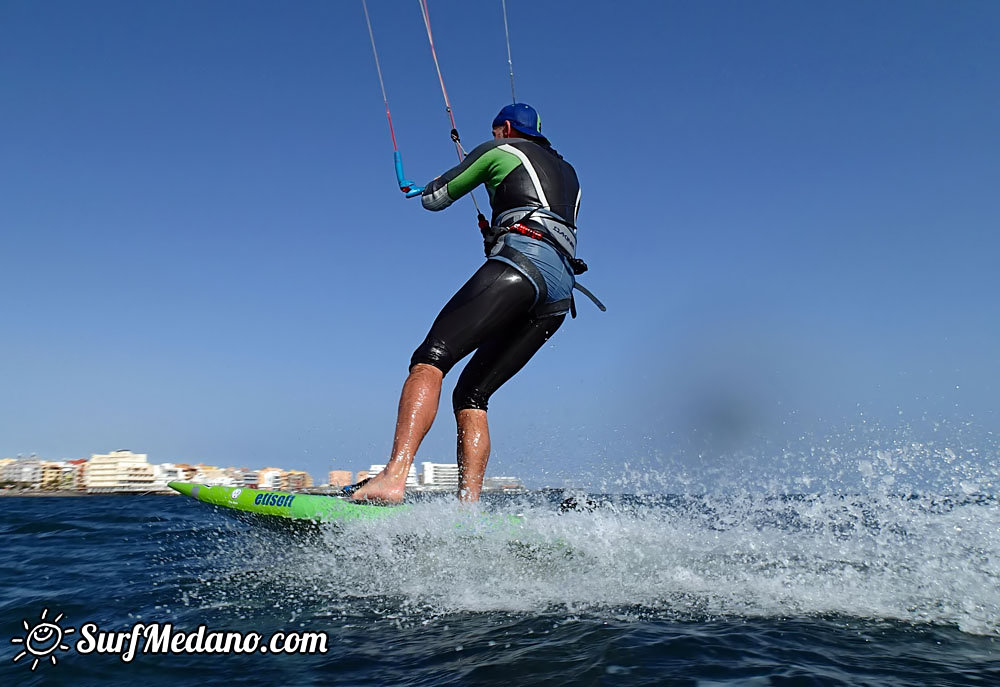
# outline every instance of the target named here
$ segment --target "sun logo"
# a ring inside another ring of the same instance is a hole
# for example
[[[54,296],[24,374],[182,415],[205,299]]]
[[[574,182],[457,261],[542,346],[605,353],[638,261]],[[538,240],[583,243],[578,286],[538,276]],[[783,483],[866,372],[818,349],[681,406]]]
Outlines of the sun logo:
[[[74,628],[62,628],[57,624],[65,616],[61,613],[51,621],[46,620],[48,608],[42,610],[39,621],[33,628],[25,618],[22,623],[27,634],[23,637],[16,637],[11,639],[11,644],[23,644],[24,650],[14,657],[13,662],[17,662],[22,658],[29,655],[34,658],[31,667],[32,672],[36,669],[40,661],[47,657],[53,666],[57,664],[57,660],[54,654],[57,650],[69,651],[70,647],[61,643],[64,636],[75,632]]]

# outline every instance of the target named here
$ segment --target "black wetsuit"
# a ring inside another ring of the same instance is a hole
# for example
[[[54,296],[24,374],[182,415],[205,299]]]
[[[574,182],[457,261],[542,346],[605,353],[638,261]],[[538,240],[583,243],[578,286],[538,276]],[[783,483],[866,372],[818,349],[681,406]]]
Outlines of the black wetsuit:
[[[411,358],[411,366],[422,363],[435,366],[445,373],[473,350],[477,351],[460,375],[453,397],[453,410],[486,409],[490,395],[522,368],[561,325],[570,306],[574,277],[569,261],[576,253],[576,217],[581,196],[575,170],[549,146],[519,137],[486,142],[472,151],[461,164],[430,183],[423,192],[423,207],[440,211],[481,183],[486,185],[492,206],[493,243],[488,260],[449,301],[436,318],[428,334]]]

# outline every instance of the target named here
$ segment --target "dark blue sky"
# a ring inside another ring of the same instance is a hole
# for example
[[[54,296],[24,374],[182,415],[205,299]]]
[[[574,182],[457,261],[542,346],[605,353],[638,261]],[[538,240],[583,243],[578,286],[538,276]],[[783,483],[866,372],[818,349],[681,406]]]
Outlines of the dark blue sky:
[[[789,439],[817,448],[874,423],[897,439],[916,440],[934,423],[998,432],[1000,310],[996,264],[1000,248],[1000,89],[998,85],[1000,5],[987,2],[524,3],[508,2],[518,98],[536,106],[552,143],[577,167],[583,186],[579,250],[592,269],[582,280],[610,306],[605,315],[580,300],[580,312],[492,404],[495,455],[490,473],[517,473],[535,483],[618,479],[626,464],[661,471],[668,486],[676,468],[729,470],[737,482],[742,468],[725,459],[736,445],[765,473]],[[319,476],[332,467],[356,470],[385,459],[408,358],[444,301],[479,265],[482,249],[470,200],[434,215],[396,191],[387,128],[360,2],[15,2],[0,4],[0,231],[3,257],[0,456],[34,452],[51,459],[126,448],[149,453],[151,460],[303,468]],[[448,122],[416,2],[369,4],[407,175],[426,181],[455,163]],[[500,3],[430,2],[438,56],[467,149],[489,137],[489,122],[510,96]],[[453,461],[453,420],[445,403],[419,460]],[[978,444],[995,466],[995,444]]]

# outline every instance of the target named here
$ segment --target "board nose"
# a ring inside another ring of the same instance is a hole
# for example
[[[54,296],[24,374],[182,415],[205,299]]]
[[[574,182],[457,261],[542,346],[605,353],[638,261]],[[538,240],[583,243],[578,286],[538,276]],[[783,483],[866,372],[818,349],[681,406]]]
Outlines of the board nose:
[[[196,485],[189,482],[172,481],[168,483],[169,487],[182,494],[188,496],[192,495],[192,490]]]

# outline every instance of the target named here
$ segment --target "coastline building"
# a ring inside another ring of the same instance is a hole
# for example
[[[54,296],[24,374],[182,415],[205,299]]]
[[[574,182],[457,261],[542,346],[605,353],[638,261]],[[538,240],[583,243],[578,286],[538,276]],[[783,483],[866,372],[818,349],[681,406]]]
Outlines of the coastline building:
[[[39,486],[43,489],[50,490],[70,490],[74,488],[76,474],[78,466],[65,461],[41,461],[41,481]]]
[[[184,471],[177,465],[170,463],[162,463],[153,466],[154,470],[155,483],[158,490],[169,491],[167,483],[174,481],[186,481],[184,478]]]
[[[17,459],[7,457],[7,458],[0,459],[0,483],[12,482],[13,480],[8,479],[8,473],[7,469],[9,465],[17,462]],[[9,473],[13,475],[13,472]]]
[[[83,464],[72,461],[61,461],[62,476],[60,482],[60,489],[67,490],[76,490],[79,480],[79,476]]]
[[[407,477],[405,485],[408,487],[415,487],[419,486],[419,483],[415,466],[411,464]],[[368,474],[373,476],[385,468],[385,464],[374,464],[369,467]]]
[[[88,493],[145,492],[156,490],[153,466],[148,463],[147,454],[137,454],[125,449],[105,454],[92,454],[88,465],[85,481]]]
[[[353,472],[346,470],[331,470],[328,475],[328,485],[332,487],[341,487],[350,485],[354,483],[353,478]]]
[[[238,468],[228,467],[222,469],[223,472],[230,481],[232,486],[239,487],[245,487],[244,480],[244,468]]]
[[[62,473],[62,466],[59,462],[51,461],[41,461],[41,476],[40,485],[42,489],[58,489],[61,483]]]
[[[441,464],[430,462],[422,462],[421,484],[424,486],[438,488],[457,488],[459,483],[459,471],[457,463],[447,464]]]
[[[8,458],[0,461],[0,482],[23,488],[50,490],[71,490],[75,488],[79,461],[49,461],[32,457],[27,459],[14,459]]]
[[[0,472],[0,481],[12,483],[22,487],[40,487],[42,480],[42,461],[35,458],[13,460],[3,466]]]
[[[281,479],[281,490],[289,490],[302,489],[313,486],[313,481],[310,475],[304,471],[294,470],[290,470],[285,472]]]
[[[370,472],[367,470],[362,470],[357,472],[355,482],[359,482],[362,481],[370,476]]]
[[[258,471],[258,488],[276,490],[281,488],[282,484],[282,476],[285,471],[279,468],[267,467]]]
[[[192,480],[200,484],[215,486],[235,486],[233,477],[227,471],[216,466],[205,465],[199,464],[197,472]]]
[[[251,470],[245,467],[234,470],[234,472],[238,485],[244,488],[257,488],[259,481],[259,472],[255,470]]]
[[[65,461],[76,468],[73,474],[73,484],[71,488],[78,491],[86,491],[86,471],[88,460],[86,459],[72,459],[74,460]]]
[[[175,464],[181,475],[180,481],[194,481],[194,477],[198,471],[197,467],[185,463]]]
[[[0,459],[0,487],[7,486],[10,481],[6,476],[6,472],[7,466],[17,461],[15,458],[7,458]]]
[[[509,476],[498,476],[484,478],[483,491],[498,491],[506,493],[520,493],[527,490],[520,478]]]

